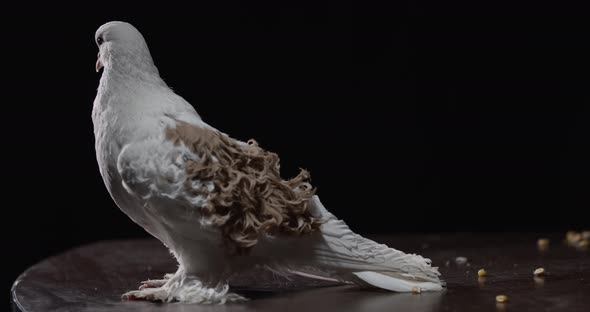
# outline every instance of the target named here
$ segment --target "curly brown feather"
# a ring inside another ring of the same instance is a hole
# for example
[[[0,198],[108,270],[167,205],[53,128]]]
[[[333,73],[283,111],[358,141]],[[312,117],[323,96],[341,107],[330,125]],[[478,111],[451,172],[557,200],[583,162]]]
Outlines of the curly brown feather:
[[[207,195],[207,204],[202,208],[201,213],[204,222],[219,227],[226,243],[233,253],[245,253],[256,245],[261,235],[299,235],[309,233],[317,229],[321,223],[312,217],[307,204],[315,191],[307,181],[310,177],[308,171],[302,170],[294,179],[284,180],[280,177],[278,156],[259,147],[255,141],[251,140],[246,144],[240,144],[223,133],[178,121],[176,127],[166,129],[166,138],[176,145],[184,144],[200,158],[197,160],[188,160],[186,167],[189,178],[185,185],[188,191],[196,195],[203,194]],[[191,180],[212,181],[215,188],[210,192],[204,187],[197,189],[193,188]]]

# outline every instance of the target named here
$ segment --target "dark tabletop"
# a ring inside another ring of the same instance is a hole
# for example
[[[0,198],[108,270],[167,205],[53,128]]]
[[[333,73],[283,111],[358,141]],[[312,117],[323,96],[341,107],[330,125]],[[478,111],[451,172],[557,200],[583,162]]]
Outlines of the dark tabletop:
[[[296,277],[289,280],[257,271],[252,271],[231,281],[235,291],[251,298],[248,302],[218,306],[167,304],[121,300],[120,295],[139,286],[140,281],[150,278],[160,278],[166,273],[173,273],[176,268],[175,261],[159,242],[152,240],[110,241],[83,246],[45,260],[24,272],[15,283],[12,292],[14,311],[176,311],[295,311],[299,312],[320,311],[590,311],[590,253],[587,248],[572,247],[564,242],[564,233],[549,235],[517,234],[468,234],[464,233],[426,236],[404,235],[370,237],[398,249],[419,254],[432,259],[435,266],[439,266],[447,287],[443,292],[417,294],[388,292],[374,289],[363,289],[353,286],[332,286],[328,283]],[[550,246],[545,250],[538,249],[537,240],[541,236],[550,238]],[[546,277],[535,277],[532,272],[541,266],[546,269]],[[507,294],[509,301],[502,304],[496,303],[496,295]],[[484,267],[488,274],[486,278],[478,278],[477,270]],[[456,257],[467,257],[468,263],[461,265],[456,263]]]

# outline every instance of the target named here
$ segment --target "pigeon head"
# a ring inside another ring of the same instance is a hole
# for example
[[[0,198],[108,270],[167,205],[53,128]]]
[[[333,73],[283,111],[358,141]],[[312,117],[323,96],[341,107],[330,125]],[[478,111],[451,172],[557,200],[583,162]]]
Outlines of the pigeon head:
[[[132,25],[125,22],[113,21],[105,24],[99,27],[95,34],[95,41],[99,49],[98,58],[96,64],[96,69],[97,73],[103,66],[105,70],[117,70],[123,72],[133,72],[138,70],[158,73],[151,56],[147,45],[141,33]]]

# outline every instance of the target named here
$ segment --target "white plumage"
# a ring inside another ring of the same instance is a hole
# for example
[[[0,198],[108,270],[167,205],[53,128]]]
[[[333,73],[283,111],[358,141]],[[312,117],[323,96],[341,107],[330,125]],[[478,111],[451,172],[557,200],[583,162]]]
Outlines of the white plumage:
[[[437,269],[430,266],[430,261],[418,255],[410,255],[364,238],[352,232],[343,222],[327,211],[305,182],[306,172],[291,180],[282,180],[278,174],[277,158],[275,154],[265,151],[252,142],[246,143],[235,140],[206,124],[190,104],[170,90],[160,77],[143,37],[132,25],[122,22],[109,22],[96,31],[96,40],[100,50],[96,69],[104,67],[92,113],[96,142],[97,161],[106,186],[113,199],[123,212],[169,248],[178,261],[179,270],[161,280],[146,281],[139,290],[129,292],[123,296],[167,302],[214,303],[243,300],[242,296],[229,292],[227,280],[233,274],[259,265],[280,273],[293,273],[313,277],[363,284],[399,292],[441,290],[442,286]]]

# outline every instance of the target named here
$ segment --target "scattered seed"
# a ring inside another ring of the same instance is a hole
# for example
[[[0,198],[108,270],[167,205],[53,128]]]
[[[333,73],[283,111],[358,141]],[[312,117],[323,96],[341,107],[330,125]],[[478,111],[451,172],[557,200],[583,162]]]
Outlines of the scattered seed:
[[[479,277],[485,277],[487,275],[487,271],[484,269],[479,269],[477,273]]]
[[[582,240],[582,234],[581,234],[578,232],[572,231],[568,231],[566,234],[566,238],[569,243],[575,243],[581,240]]]
[[[507,302],[508,301],[508,297],[505,295],[500,295],[496,296],[496,302],[501,303]]]
[[[537,245],[539,249],[544,249],[548,248],[549,244],[549,239],[545,238],[541,238],[537,240]]]
[[[543,268],[538,268],[534,271],[534,275],[537,276],[541,276],[545,274],[545,269]]]

